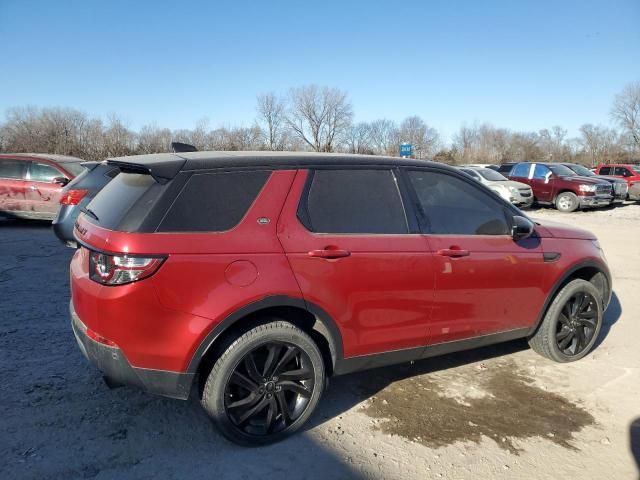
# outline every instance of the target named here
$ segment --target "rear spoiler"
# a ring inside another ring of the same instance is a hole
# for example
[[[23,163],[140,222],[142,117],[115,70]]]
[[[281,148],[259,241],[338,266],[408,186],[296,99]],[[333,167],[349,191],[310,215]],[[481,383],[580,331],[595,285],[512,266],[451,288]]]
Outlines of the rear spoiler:
[[[166,159],[147,159],[135,162],[136,157],[131,157],[131,161],[121,159],[107,160],[107,164],[118,167],[122,173],[131,173],[148,175],[152,176],[155,181],[160,184],[165,184],[174,178],[182,168],[186,161],[186,159],[176,156],[171,156],[174,158]]]

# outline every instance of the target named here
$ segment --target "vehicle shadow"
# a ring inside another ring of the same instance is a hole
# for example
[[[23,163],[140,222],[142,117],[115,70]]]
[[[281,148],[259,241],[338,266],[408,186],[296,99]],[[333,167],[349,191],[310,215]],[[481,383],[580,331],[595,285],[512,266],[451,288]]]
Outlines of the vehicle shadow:
[[[316,413],[309,423],[309,428],[323,423],[328,420],[339,416],[346,411],[376,394],[391,384],[408,378],[450,369],[511,354],[529,349],[526,339],[519,339],[513,341],[417,361],[413,363],[406,363],[332,378],[330,387],[327,392]],[[614,291],[608,308],[605,314],[602,328],[599,336],[593,348],[598,348],[605,340],[614,324],[621,318],[622,309],[618,298]]]
[[[637,467],[640,474],[640,417],[638,417],[631,423],[630,428],[630,448]],[[639,476],[638,479],[640,479],[640,475]]]
[[[614,324],[619,320],[622,314],[622,308],[619,299],[614,291],[607,309],[604,315],[603,324],[599,336],[594,345],[594,349],[599,347],[605,340]]]
[[[487,360],[508,355],[530,348],[524,338],[512,341],[466,351],[453,353],[409,363],[401,364],[332,378],[330,386],[316,412],[308,424],[309,429],[330,419],[338,417],[346,411],[376,394],[391,384],[408,378],[450,369],[473,363]]]
[[[0,228],[20,228],[21,230],[28,229],[36,229],[51,228],[52,222],[49,220],[35,220],[25,219],[8,216],[6,214],[2,214],[6,216],[0,216]]]

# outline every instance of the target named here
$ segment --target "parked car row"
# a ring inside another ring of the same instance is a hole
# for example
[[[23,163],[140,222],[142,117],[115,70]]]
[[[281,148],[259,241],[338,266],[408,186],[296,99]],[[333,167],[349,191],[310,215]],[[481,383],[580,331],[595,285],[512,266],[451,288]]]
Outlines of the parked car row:
[[[533,202],[542,205],[550,205],[564,212],[572,212],[578,209],[601,207],[629,200],[640,200],[640,166],[634,165],[599,165],[594,172],[581,165],[569,163],[522,162],[520,163],[506,163],[499,166],[488,166],[490,168],[514,181],[526,184],[531,187],[533,195]]]

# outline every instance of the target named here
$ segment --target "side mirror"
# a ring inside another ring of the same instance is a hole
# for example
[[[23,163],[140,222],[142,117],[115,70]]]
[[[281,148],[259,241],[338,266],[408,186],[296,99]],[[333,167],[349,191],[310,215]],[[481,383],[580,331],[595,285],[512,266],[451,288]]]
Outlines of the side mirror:
[[[68,178],[60,176],[61,177],[54,177],[51,181],[51,183],[57,184],[63,186],[67,185],[70,181]]]
[[[533,234],[534,230],[534,223],[528,219],[524,217],[520,216],[514,216],[512,220],[513,220],[511,233],[513,240],[517,242],[517,241],[525,239],[529,237]]]

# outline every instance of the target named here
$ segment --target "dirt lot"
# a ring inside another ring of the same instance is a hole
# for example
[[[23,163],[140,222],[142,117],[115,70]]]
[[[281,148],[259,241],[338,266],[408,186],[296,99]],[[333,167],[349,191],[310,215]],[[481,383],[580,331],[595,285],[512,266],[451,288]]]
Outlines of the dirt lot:
[[[241,449],[221,439],[195,401],[183,402],[157,398],[129,388],[108,390],[95,370],[89,367],[76,346],[68,321],[68,263],[72,252],[57,242],[47,225],[0,221],[0,478],[119,478],[256,478],[270,474],[285,478],[571,478],[623,479],[637,478],[640,441],[640,320],[640,205],[627,205],[620,208],[563,215],[551,210],[535,210],[531,216],[561,221],[595,231],[603,245],[613,271],[615,293],[597,349],[582,361],[567,366],[550,363],[526,348],[526,343],[518,341],[490,348],[335,379],[306,431],[280,444],[262,449]]]

